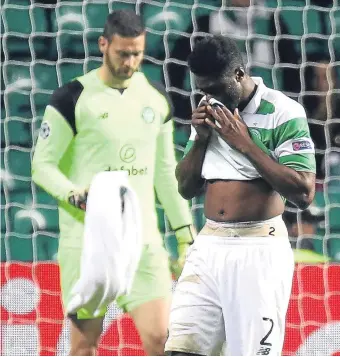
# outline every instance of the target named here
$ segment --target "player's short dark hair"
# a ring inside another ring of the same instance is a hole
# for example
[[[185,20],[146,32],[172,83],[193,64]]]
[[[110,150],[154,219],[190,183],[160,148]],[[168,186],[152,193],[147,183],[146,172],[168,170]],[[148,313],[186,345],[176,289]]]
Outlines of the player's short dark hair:
[[[191,71],[198,76],[211,76],[216,77],[222,75],[233,75],[238,68],[244,67],[242,55],[235,41],[227,37],[219,35],[207,36],[200,40],[194,47],[188,58],[188,64]]]
[[[122,37],[136,37],[141,35],[145,30],[143,22],[140,16],[135,13],[134,11],[126,9],[122,9],[111,12],[107,17],[106,22],[104,26],[103,36],[109,40],[111,40],[113,35],[118,35]]]

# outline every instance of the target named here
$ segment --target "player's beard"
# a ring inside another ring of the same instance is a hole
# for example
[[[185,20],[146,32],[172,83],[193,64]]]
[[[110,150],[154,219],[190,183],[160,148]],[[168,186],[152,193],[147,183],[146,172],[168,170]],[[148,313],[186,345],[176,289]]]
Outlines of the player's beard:
[[[113,77],[122,80],[127,80],[131,78],[134,73],[138,70],[138,68],[134,69],[132,68],[128,68],[124,67],[116,68],[115,67],[112,60],[111,59],[109,53],[106,53],[105,57],[105,62],[110,72]]]
[[[223,100],[220,101],[229,109],[229,110],[233,112],[238,106],[241,100],[242,93],[241,92],[241,88],[236,84],[234,80],[228,80],[226,84],[226,89],[224,94],[223,95]]]

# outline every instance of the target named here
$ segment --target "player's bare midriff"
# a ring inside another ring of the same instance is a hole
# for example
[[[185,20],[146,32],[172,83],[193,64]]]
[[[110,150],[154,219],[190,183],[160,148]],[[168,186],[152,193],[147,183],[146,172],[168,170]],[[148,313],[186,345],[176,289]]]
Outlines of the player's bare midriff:
[[[260,221],[269,219],[283,213],[284,209],[284,203],[280,195],[275,191],[262,179],[255,179],[257,180],[243,181],[219,180],[209,180],[206,185],[205,206],[205,216],[209,219],[221,222],[233,222]]]

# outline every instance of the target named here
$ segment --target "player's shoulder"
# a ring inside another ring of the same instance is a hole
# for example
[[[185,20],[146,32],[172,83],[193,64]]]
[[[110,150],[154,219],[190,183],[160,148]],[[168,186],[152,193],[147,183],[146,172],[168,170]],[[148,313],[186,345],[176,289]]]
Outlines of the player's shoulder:
[[[133,75],[137,78],[137,82],[145,87],[148,92],[149,95],[150,93],[156,97],[158,97],[157,96],[161,98],[168,99],[168,94],[164,85],[160,82],[149,79],[143,72],[138,72]]]
[[[136,82],[140,84],[143,89],[144,87],[143,95],[149,99],[153,102],[155,106],[159,106],[163,110],[170,113],[166,117],[171,118],[173,111],[173,107],[171,99],[169,95],[166,90],[165,86],[160,82],[152,80],[146,77],[144,73],[138,72],[133,75],[137,77]]]
[[[76,79],[75,79],[61,86],[54,90],[50,100],[50,105],[55,106],[60,106],[69,105],[70,102],[75,103],[77,99],[78,99],[84,88],[84,86]]]
[[[78,80],[74,80],[67,83],[56,89],[53,93],[50,99],[49,105],[59,112],[66,121],[68,122],[74,133],[76,133],[75,112],[75,107],[82,92],[84,87]]]
[[[306,118],[306,113],[304,107],[299,103],[282,92],[278,90],[272,89],[267,87],[262,96],[260,105],[266,105],[274,116],[278,124],[280,124],[286,121],[297,118]]]

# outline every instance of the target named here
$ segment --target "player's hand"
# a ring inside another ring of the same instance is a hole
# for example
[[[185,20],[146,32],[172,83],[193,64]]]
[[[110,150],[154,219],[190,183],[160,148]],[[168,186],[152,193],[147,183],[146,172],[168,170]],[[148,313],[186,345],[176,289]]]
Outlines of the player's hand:
[[[234,113],[233,113],[225,107],[217,107],[213,108],[209,105],[207,108],[208,113],[212,116],[215,121],[213,121],[208,118],[205,121],[207,125],[218,133],[223,140],[232,147],[237,150],[243,153],[253,144],[253,142],[249,134],[247,126],[239,114],[238,109],[235,109]]]
[[[68,202],[75,207],[84,211],[86,211],[86,204],[88,192],[87,190],[82,190],[84,191],[71,191],[68,197]]]
[[[187,252],[190,246],[193,242],[196,235],[196,229],[191,225],[189,225],[176,230],[175,233],[177,241],[178,259],[172,262],[171,267],[172,272],[175,276],[176,280],[178,279],[183,269],[185,263]]]
[[[210,116],[207,111],[208,102],[204,101],[200,104],[200,106],[195,109],[192,114],[192,118],[191,122],[197,133],[198,139],[198,140],[203,141],[209,140],[212,130],[206,122],[205,119],[210,117],[211,120],[214,120]]]

